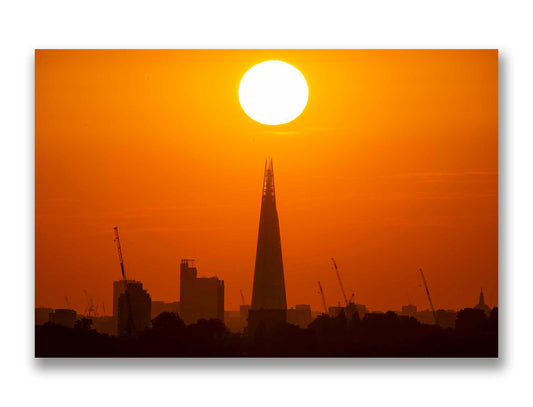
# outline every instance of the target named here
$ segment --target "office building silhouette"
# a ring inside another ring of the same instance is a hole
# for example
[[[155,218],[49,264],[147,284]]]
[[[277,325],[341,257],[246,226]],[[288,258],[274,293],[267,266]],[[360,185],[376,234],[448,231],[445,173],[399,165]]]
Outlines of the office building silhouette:
[[[121,279],[122,280],[114,281],[113,284],[113,317],[118,318],[118,310],[119,298],[121,294],[125,292],[126,283],[128,284],[129,285],[133,285],[140,284],[142,288],[142,283],[139,282],[134,280],[126,280],[126,282],[125,281]]]
[[[121,336],[140,332],[150,326],[151,316],[151,298],[147,291],[143,289],[142,283],[137,281],[133,282],[128,281],[127,290],[119,295],[118,300],[118,334]],[[131,321],[133,325],[131,328],[134,332],[129,332],[129,311],[131,308]]]
[[[194,323],[201,319],[218,319],[224,322],[224,281],[214,277],[197,277],[197,268],[195,268],[193,259],[182,259],[180,266],[180,317],[188,324]]]
[[[294,308],[287,309],[287,322],[291,324],[299,326],[301,328],[307,328],[312,321],[312,313],[310,305],[306,304],[297,304]]]

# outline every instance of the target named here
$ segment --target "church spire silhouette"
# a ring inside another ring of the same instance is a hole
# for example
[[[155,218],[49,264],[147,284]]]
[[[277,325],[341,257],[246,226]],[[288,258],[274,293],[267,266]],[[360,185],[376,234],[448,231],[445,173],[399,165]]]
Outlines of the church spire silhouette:
[[[273,164],[272,160],[265,162],[265,168],[262,193],[262,198],[259,227],[255,267],[252,300],[252,310],[287,310],[281,244],[279,222],[276,203]]]
[[[474,309],[478,309],[483,311],[487,316],[490,314],[490,307],[488,307],[485,303],[484,296],[482,288],[481,289],[479,297],[479,302],[474,308]]]
[[[484,296],[482,288],[481,289],[479,299],[479,305],[485,305]]]

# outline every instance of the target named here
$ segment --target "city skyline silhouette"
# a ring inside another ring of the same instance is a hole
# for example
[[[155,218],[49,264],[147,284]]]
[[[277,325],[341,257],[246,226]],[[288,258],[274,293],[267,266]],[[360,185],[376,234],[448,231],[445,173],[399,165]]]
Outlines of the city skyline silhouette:
[[[355,293],[348,300],[335,259],[331,258],[345,303],[327,307],[322,285],[318,282],[325,312],[313,312],[308,304],[298,304],[288,310],[285,291],[280,229],[276,206],[273,163],[270,159],[265,165],[254,277],[252,303],[248,305],[241,290],[242,304],[236,317],[235,311],[224,309],[225,282],[215,277],[199,277],[194,259],[182,259],[180,266],[180,293],[178,302],[168,303],[160,301],[154,302],[141,282],[128,279],[120,244],[118,228],[113,228],[122,278],[113,283],[113,316],[100,315],[85,291],[87,306],[84,314],[79,314],[74,310],[37,307],[35,311],[35,357],[498,357],[498,308],[487,307],[481,288],[478,305],[457,311],[434,308],[427,282],[421,268],[420,272],[431,310],[420,310],[410,302],[399,311],[375,312],[353,301]]]
[[[279,222],[276,205],[273,164],[273,159],[267,159],[265,163],[258,237],[253,285],[251,309],[258,310],[287,310],[287,304],[284,280],[281,240]],[[89,297],[87,291],[83,290],[87,303],[83,312],[78,311],[77,313],[86,317],[91,317],[91,311],[96,317],[110,315],[105,313],[105,303],[101,303],[100,312],[98,305],[94,306],[94,299]],[[126,272],[124,268],[122,253],[118,239],[118,228],[114,227],[115,241],[118,249],[121,271],[124,282],[130,281],[135,285],[135,280],[127,280]],[[338,277],[341,290],[345,301],[348,301],[334,260],[332,257],[333,265]],[[481,287],[479,303],[475,308],[481,306],[485,309],[490,309],[484,302],[483,288]],[[181,280],[183,276],[183,265],[191,261],[195,263],[196,259],[181,259]],[[112,315],[117,316],[117,303],[118,297],[114,295]],[[428,295],[429,306],[433,309],[426,281],[422,278],[425,291]],[[180,302],[186,293],[183,288],[183,279],[180,283],[180,293],[179,298]],[[71,309],[68,296],[65,296],[67,308],[59,307],[57,309]],[[120,280],[114,281],[114,285],[123,285]],[[336,303],[330,304],[334,307],[341,304],[341,300]],[[408,296],[407,306],[413,306]],[[194,279],[197,275],[196,267],[194,268]],[[245,301],[241,290],[243,306]],[[355,295],[352,290],[352,300]],[[327,304],[324,296],[324,306]],[[39,306],[38,308],[50,308]],[[423,304],[419,309],[424,308]],[[286,316],[280,319],[285,320]]]

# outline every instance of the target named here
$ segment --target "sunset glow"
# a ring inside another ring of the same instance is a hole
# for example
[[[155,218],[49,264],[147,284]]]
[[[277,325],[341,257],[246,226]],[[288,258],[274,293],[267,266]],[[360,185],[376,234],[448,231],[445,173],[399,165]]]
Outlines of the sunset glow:
[[[225,309],[236,310],[242,302],[240,292],[251,301],[265,159],[271,157],[275,166],[276,205],[279,216],[287,305],[310,304],[315,311],[323,308],[316,282],[320,280],[329,306],[344,301],[330,259],[335,258],[348,296],[372,310],[397,310],[410,302],[425,310],[429,307],[418,269],[423,268],[436,309],[456,309],[477,304],[481,286],[488,306],[498,305],[498,53],[493,50],[37,50],[35,62],[35,306],[66,307],[66,295],[70,306],[82,313],[88,304],[84,292],[110,314],[113,282],[122,278],[112,228],[118,225],[128,278],[141,280],[154,301],[179,301],[179,259],[194,258],[200,276],[217,276],[225,281]]]

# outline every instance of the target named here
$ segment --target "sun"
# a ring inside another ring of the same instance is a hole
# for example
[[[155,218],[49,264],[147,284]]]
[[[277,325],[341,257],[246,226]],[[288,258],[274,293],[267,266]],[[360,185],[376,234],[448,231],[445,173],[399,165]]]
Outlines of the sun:
[[[287,123],[298,117],[305,109],[308,99],[309,92],[306,80],[302,73],[295,67],[285,62],[277,60],[270,60],[258,64],[249,69],[242,77],[239,88],[239,100],[243,109],[248,116],[257,122],[268,125],[279,125]]]

